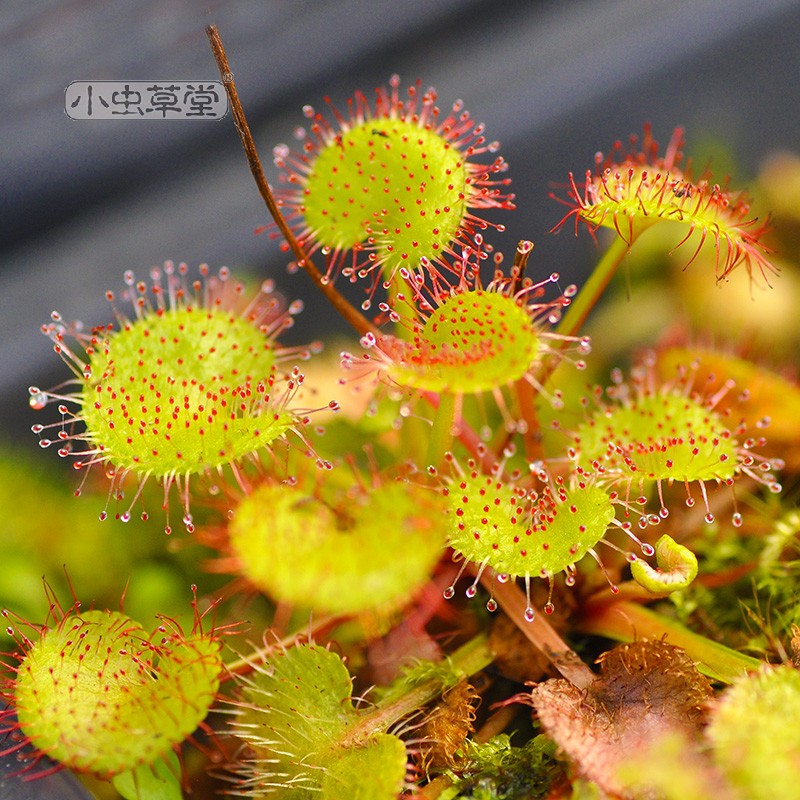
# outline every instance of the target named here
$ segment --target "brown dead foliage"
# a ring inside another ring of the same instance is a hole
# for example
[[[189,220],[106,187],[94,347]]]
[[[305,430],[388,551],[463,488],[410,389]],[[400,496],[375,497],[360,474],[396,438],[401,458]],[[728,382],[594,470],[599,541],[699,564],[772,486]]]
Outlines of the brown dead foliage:
[[[534,686],[531,693],[531,702],[543,727],[572,762],[578,775],[593,781],[610,797],[641,800],[649,796],[624,785],[616,775],[620,764],[645,751],[662,735],[678,733],[692,739],[698,735],[705,704],[711,694],[710,684],[683,650],[662,640],[643,640],[613,648],[598,659],[602,673],[583,691],[564,679],[549,680]]]

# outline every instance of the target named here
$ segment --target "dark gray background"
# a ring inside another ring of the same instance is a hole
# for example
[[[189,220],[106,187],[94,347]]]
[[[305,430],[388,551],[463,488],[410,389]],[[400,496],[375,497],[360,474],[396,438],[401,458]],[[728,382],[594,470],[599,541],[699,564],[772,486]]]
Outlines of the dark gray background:
[[[594,252],[589,236],[547,235],[563,210],[547,196],[552,184],[591,166],[594,153],[650,123],[663,143],[677,124],[686,126],[688,143],[714,138],[726,141],[744,175],[752,174],[770,150],[800,146],[800,4],[795,0],[509,0],[332,0],[287,2],[156,0],[109,2],[79,0],[5,0],[0,26],[0,171],[2,177],[0,227],[0,437],[22,439],[35,448],[26,393],[28,384],[52,385],[65,374],[38,328],[53,308],[95,324],[110,317],[103,291],[120,287],[123,270],[144,271],[168,258],[274,276],[287,295],[307,298],[305,339],[341,327],[314,296],[303,275],[288,278],[278,244],[252,232],[267,220],[230,121],[74,122],[64,115],[64,89],[71,80],[194,80],[219,78],[203,30],[208,23],[218,24],[269,178],[275,178],[270,149],[289,140],[305,103],[321,106],[324,93],[341,103],[357,87],[368,93],[396,71],[407,85],[418,77],[437,88],[443,107],[458,98],[503,146],[520,211],[503,215],[509,232],[491,241],[510,252],[520,237],[536,241],[530,268],[547,275],[555,269],[580,280]],[[42,783],[25,789],[41,797]]]

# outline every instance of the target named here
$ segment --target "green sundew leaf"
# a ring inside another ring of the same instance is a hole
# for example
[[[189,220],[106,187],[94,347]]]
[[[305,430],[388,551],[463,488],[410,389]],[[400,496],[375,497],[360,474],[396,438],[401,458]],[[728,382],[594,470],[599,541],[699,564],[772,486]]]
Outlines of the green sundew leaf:
[[[86,442],[103,450],[103,457],[118,468],[161,478],[179,473],[195,474],[231,463],[284,436],[295,422],[293,415],[275,402],[283,382],[278,379],[272,342],[247,319],[218,308],[173,308],[161,314],[151,313],[120,330],[110,332],[90,353],[90,377],[83,385],[81,418],[86,426]],[[116,424],[118,419],[128,420],[128,425]]]
[[[325,773],[322,785],[322,795],[325,800],[394,800],[403,787],[406,770],[406,751],[403,742],[393,735],[380,734],[372,738],[365,746],[346,750],[331,766]]]
[[[641,559],[631,563],[631,570],[634,580],[649,591],[657,595],[665,595],[687,587],[696,577],[698,570],[697,558],[692,551],[674,541],[671,536],[664,534],[658,541],[655,547],[657,562],[657,570]]]
[[[306,645],[279,652],[270,660],[268,670],[257,675],[253,685],[244,691],[247,701],[258,707],[244,714],[247,724],[255,724],[263,736],[265,743],[281,744],[290,753],[301,754],[313,746],[317,750],[333,743],[355,713],[349,699],[351,692],[351,679],[345,665],[337,654],[315,645]]]
[[[737,442],[728,430],[722,417],[701,402],[685,395],[678,389],[650,393],[641,393],[630,400],[610,408],[601,408],[576,430],[579,441],[579,463],[588,470],[594,460],[602,461],[606,467],[646,480],[690,482],[731,479],[736,475],[739,463]]]
[[[332,614],[352,614],[389,608],[405,602],[426,583],[445,545],[440,495],[406,482],[389,482],[368,491],[331,492],[322,501],[305,489],[265,483],[257,488],[240,504],[229,527],[231,546],[239,560],[242,574],[274,599]]]
[[[511,576],[548,576],[566,570],[585,556],[603,537],[615,513],[607,489],[591,484],[569,486],[563,493],[551,492],[548,486],[535,501],[531,501],[523,488],[473,470],[458,481],[458,490],[448,492],[449,509],[454,520],[449,537],[450,546],[466,559],[477,564],[488,564],[496,573],[506,573]]]
[[[740,264],[751,279],[777,271],[767,257],[768,252],[759,239],[770,229],[768,224],[758,224],[750,215],[750,201],[745,192],[735,192],[722,187],[708,176],[696,182],[680,166],[681,129],[676,129],[664,155],[657,155],[650,130],[645,130],[641,152],[613,153],[611,157],[600,159],[594,174],[589,173],[580,190],[573,182],[570,199],[573,209],[561,223],[576,213],[592,231],[601,226],[617,231],[628,246],[644,231],[657,224],[667,224],[670,229],[681,227],[685,234],[676,247],[693,240],[689,248],[715,253],[717,281],[725,278]]]
[[[181,769],[177,755],[171,751],[152,765],[145,765],[118,775],[112,780],[113,785],[125,800],[179,800],[183,797],[179,778]]]
[[[720,703],[714,710],[707,733],[714,746],[714,759],[727,778],[751,800],[762,800],[796,797],[800,772],[800,729],[796,724],[800,711],[800,671],[785,665],[743,678],[724,694]]]
[[[166,636],[160,644],[154,644],[140,625],[120,612],[93,610],[66,616],[55,629],[46,630],[21,661],[14,690],[14,701],[21,730],[39,750],[77,771],[105,777],[125,772],[140,764],[150,764],[190,735],[204,719],[216,696],[221,668],[218,641],[196,636],[186,639],[179,633]]]
[[[243,694],[248,706],[234,725],[237,734],[251,744],[261,758],[269,759],[268,770],[257,762],[251,767],[253,787],[268,792],[279,786],[294,789],[287,797],[302,798],[318,790],[323,776],[319,769],[331,763],[335,743],[343,734],[355,713],[349,698],[351,694],[351,681],[349,673],[338,655],[315,645],[306,645],[276,654],[264,671],[260,670]]]
[[[300,645],[279,653],[252,678],[244,690],[242,711],[233,724],[234,732],[251,746],[256,756],[242,763],[238,769],[241,779],[240,789],[255,797],[263,797],[279,791],[281,800],[393,800],[402,787],[406,763],[405,746],[398,738],[375,731],[360,731],[356,728],[365,716],[354,708],[350,698],[352,689],[350,676],[340,656],[316,645]]]
[[[523,377],[541,355],[539,334],[529,311],[512,297],[498,292],[475,290],[447,297],[415,334],[413,343],[395,342],[396,356],[389,372],[392,380],[400,385],[422,390],[463,394],[491,391],[504,384],[509,384]]]
[[[305,179],[303,209],[306,223],[324,247],[348,249],[372,236],[383,261],[388,259],[392,269],[402,264],[409,254],[433,258],[456,237],[465,215],[468,171],[460,152],[435,131],[420,126],[415,120],[394,117],[386,120],[369,120],[350,126],[322,149],[313,161],[313,167]],[[393,187],[394,203],[387,203],[386,185]],[[376,124],[380,125],[379,133],[373,133]]]

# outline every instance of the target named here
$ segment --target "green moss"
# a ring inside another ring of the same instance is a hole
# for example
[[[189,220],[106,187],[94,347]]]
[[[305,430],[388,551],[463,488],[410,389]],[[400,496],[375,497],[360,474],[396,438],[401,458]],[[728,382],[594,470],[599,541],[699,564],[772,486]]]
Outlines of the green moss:
[[[547,797],[552,782],[562,775],[562,769],[555,757],[556,748],[552,740],[540,734],[521,746],[512,746],[509,735],[501,734],[484,743],[468,741],[462,752],[463,758],[457,771],[449,773],[454,782],[454,786],[442,793],[439,800],[534,800]]]

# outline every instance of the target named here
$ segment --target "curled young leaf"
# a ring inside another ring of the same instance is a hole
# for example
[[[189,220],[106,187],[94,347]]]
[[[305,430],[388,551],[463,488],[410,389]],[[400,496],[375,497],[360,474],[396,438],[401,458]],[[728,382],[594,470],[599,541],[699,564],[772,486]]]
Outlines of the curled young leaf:
[[[635,581],[652,593],[659,595],[665,595],[688,586],[696,577],[698,570],[697,558],[692,551],[674,541],[671,536],[665,534],[660,537],[655,546],[657,564],[655,568],[641,558],[631,564],[631,572]]]

